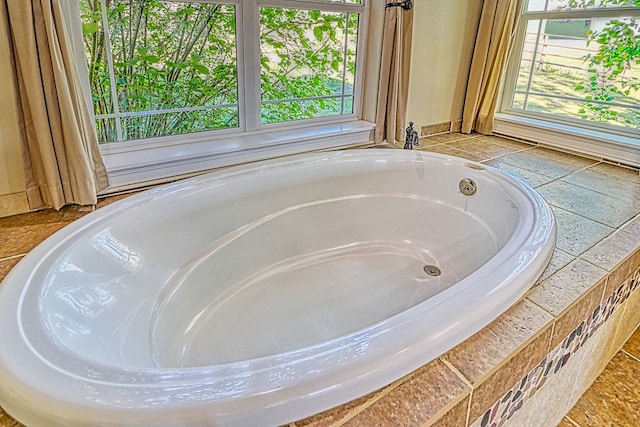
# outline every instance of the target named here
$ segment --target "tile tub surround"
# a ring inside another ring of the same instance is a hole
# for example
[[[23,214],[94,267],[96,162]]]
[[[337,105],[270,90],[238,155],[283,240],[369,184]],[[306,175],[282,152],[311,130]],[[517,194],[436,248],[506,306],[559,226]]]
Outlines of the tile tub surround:
[[[557,424],[640,323],[640,293],[637,289],[637,271],[640,266],[640,173],[635,170],[551,150],[541,146],[504,138],[450,133],[420,139],[420,149],[455,155],[496,167],[528,183],[550,201],[558,219],[558,240],[552,260],[540,279],[524,298],[479,333],[427,365],[387,386],[346,404],[292,424],[292,426],[371,425],[399,425],[474,426],[486,419],[489,425],[527,425],[514,423],[540,411],[539,404],[559,386],[566,402],[553,421]],[[86,213],[76,207],[67,207],[58,212],[50,210],[0,218],[0,279],[29,251],[58,229]],[[0,426],[20,425],[0,411]],[[605,354],[594,360],[584,355],[598,348],[606,348]],[[122,196],[100,200],[99,207]],[[574,367],[581,380],[575,378]]]

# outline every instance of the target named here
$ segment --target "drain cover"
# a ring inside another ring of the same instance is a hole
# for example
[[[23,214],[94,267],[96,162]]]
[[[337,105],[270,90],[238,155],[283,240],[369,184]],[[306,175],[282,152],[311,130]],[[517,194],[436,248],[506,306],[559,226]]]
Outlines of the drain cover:
[[[426,274],[432,276],[438,276],[441,274],[441,270],[437,267],[434,265],[425,265],[423,269]]]

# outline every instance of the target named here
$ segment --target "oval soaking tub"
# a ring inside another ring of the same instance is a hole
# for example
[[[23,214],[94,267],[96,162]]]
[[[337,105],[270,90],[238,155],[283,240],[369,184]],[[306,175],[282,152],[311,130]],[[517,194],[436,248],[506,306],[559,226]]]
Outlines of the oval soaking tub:
[[[7,412],[29,426],[124,425],[275,425],[293,421],[349,401],[383,386],[429,362],[488,324],[526,292],[547,265],[555,242],[555,223],[548,205],[531,189],[502,172],[460,159],[416,151],[371,149],[304,155],[231,168],[150,190],[109,205],[70,224],[34,249],[10,273],[0,287],[0,401]]]

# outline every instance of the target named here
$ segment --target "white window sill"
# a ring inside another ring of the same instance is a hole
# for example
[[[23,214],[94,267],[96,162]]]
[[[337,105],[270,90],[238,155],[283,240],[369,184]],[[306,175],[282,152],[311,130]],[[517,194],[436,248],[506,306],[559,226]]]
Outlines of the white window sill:
[[[171,144],[154,142],[150,140],[127,143],[113,143],[101,145],[101,150],[111,183],[110,187],[100,194],[106,194],[156,183],[163,182],[216,168],[306,152],[354,147],[373,143],[374,124],[359,120],[348,122],[318,125],[285,130],[269,131],[241,135],[228,133],[214,136],[197,134],[187,137],[182,141]]]
[[[504,113],[500,113],[495,116],[494,133],[533,141],[603,159],[633,166],[640,167],[640,140],[633,138],[606,132],[580,128],[572,126]]]

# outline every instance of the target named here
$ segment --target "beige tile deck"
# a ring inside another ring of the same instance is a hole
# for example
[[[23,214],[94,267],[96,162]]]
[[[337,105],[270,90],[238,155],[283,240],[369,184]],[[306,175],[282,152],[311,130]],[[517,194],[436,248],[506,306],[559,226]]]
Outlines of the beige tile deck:
[[[640,205],[630,201],[617,198],[601,193],[581,187],[560,180],[543,185],[536,190],[551,204],[577,214],[606,225],[615,228],[619,227],[640,213]]]
[[[549,263],[537,281],[535,285],[536,286],[540,284],[549,278],[574,260],[575,260],[575,257],[567,253],[556,247]]]
[[[517,178],[531,186],[532,188],[536,188],[553,181],[554,178],[510,164],[505,162],[498,158],[499,159],[490,160],[483,163],[502,171],[516,178]]]
[[[585,217],[558,207],[552,207],[555,216],[558,224],[557,239],[556,247],[574,256],[578,256],[590,248],[615,231],[612,227],[602,224]]]
[[[531,290],[527,298],[554,316],[560,315],[583,295],[594,287],[599,281],[605,277],[606,271],[598,267],[579,259],[577,259],[559,271],[542,284]]]
[[[541,148],[534,148],[534,149],[501,157],[499,159],[500,162],[508,164],[555,179],[563,177],[582,168],[581,166],[560,160],[550,158],[541,154]]]

